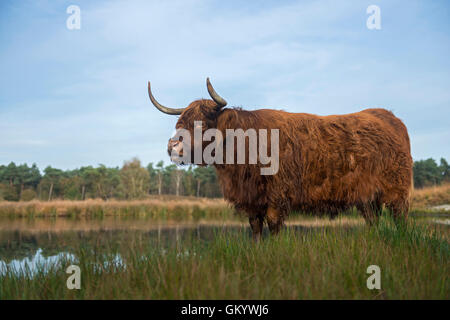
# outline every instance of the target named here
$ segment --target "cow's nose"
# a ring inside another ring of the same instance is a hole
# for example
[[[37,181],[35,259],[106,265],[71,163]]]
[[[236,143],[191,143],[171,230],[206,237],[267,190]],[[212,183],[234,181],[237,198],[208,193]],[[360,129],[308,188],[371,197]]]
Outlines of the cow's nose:
[[[174,147],[176,147],[179,143],[179,141],[171,139],[169,139],[168,146],[168,151],[169,155],[170,155]]]

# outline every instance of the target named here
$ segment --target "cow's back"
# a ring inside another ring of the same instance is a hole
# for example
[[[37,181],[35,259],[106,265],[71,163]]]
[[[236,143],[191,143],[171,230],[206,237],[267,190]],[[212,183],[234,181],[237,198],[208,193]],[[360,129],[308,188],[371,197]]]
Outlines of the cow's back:
[[[359,203],[367,203],[391,193],[406,194],[411,187],[412,165],[408,133],[404,124],[389,111],[382,109],[369,109],[356,113],[344,115],[318,116],[306,114],[291,114],[292,118],[284,129],[285,134],[281,133],[280,148],[284,150],[280,154],[280,167],[279,176],[274,178],[274,190],[283,185],[281,194],[286,194],[293,207],[322,210],[344,209]]]

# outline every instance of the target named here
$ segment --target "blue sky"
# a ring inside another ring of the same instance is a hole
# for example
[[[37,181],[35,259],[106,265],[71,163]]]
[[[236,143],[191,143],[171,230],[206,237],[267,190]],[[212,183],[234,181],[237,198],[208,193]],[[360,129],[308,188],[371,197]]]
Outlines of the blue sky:
[[[241,106],[247,109],[270,108],[324,115],[354,112],[371,107],[383,107],[393,111],[408,126],[414,159],[450,157],[450,6],[447,1],[247,1],[215,1],[193,0],[170,1],[1,1],[0,9],[0,164],[36,162],[40,168],[50,165],[65,169],[102,163],[111,166],[119,166],[126,160],[136,156],[145,163],[169,160],[166,151],[167,140],[173,133],[177,117],[161,114],[149,102],[146,90],[147,81],[151,80],[155,97],[163,104],[174,107],[183,107],[195,99],[208,97],[204,80],[209,76],[218,92],[233,106]],[[81,30],[68,30],[66,8],[73,3],[81,8]],[[368,30],[366,8],[373,3],[381,8],[381,30]]]

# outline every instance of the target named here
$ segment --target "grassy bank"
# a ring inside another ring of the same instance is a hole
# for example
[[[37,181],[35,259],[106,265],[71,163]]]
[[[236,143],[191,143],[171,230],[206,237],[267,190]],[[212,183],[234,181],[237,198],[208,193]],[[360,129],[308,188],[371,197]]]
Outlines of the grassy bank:
[[[56,217],[60,216],[77,217],[129,216],[134,217],[148,217],[156,220],[189,221],[197,221],[201,219],[220,220],[240,220],[234,209],[223,199],[213,199],[189,197],[161,196],[143,200],[123,201],[114,200],[104,201],[99,199],[82,201],[57,200],[49,202],[42,201],[14,202],[0,201],[0,216],[15,217]],[[414,190],[411,207],[411,212],[428,212],[432,206],[450,203],[450,184],[440,186]]]
[[[162,199],[153,199],[126,201],[121,201],[115,200],[105,201],[96,199],[83,201],[68,201],[60,200],[48,202],[39,201],[21,202],[0,202],[0,216],[11,217],[81,217],[100,218],[104,216],[109,216],[144,217],[157,220],[166,221],[197,221],[201,219],[222,220],[232,220],[236,218],[234,209],[222,199],[190,198],[185,198],[181,197],[170,200]]]
[[[442,205],[446,204],[450,204],[450,184],[444,184],[444,185],[419,189],[414,190],[412,198],[412,208],[415,210],[427,209],[434,206]]]
[[[375,227],[358,226],[324,227],[320,228],[290,227],[277,237],[266,236],[262,242],[255,245],[251,240],[248,228],[239,228],[232,232],[219,232],[209,241],[202,241],[194,236],[166,245],[155,239],[150,240],[131,232],[126,234],[128,241],[93,241],[88,244],[80,243],[73,248],[76,262],[65,261],[46,272],[44,266],[40,267],[34,277],[30,272],[19,275],[10,270],[0,280],[0,299],[449,299],[450,254],[448,241],[441,234],[448,231],[447,227],[416,225],[411,221],[408,226],[395,227],[387,216]],[[81,290],[67,290],[66,285],[67,275],[64,270],[71,262],[81,267]],[[381,290],[369,290],[366,286],[367,277],[366,270],[369,265],[378,265],[381,269]]]

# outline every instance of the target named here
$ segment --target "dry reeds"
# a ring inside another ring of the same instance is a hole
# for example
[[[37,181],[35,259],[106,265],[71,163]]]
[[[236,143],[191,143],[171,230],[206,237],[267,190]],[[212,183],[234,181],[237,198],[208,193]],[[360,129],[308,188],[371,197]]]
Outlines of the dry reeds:
[[[55,217],[59,216],[86,217],[119,216],[123,216],[146,217],[165,220],[197,220],[203,218],[219,219],[224,218],[232,218],[234,211],[223,199],[210,199],[200,198],[196,199],[182,198],[175,200],[149,199],[143,200],[121,201],[115,200],[105,201],[97,199],[82,201],[75,201],[59,200],[48,202],[39,201],[21,202],[0,202],[0,216],[21,217],[27,216],[34,217]]]
[[[114,216],[144,216],[157,219],[181,220],[216,219],[232,219],[236,218],[235,211],[229,203],[222,199],[199,198],[191,197],[159,196],[153,196],[143,200],[112,200],[106,201],[99,199],[92,199],[83,201],[58,200],[47,202],[34,200],[29,202],[14,202],[0,201],[0,216],[22,217],[27,216],[37,217],[56,216],[91,217]],[[445,204],[450,204],[450,184],[443,184],[445,185],[414,190],[412,198],[412,211],[425,210],[433,206]]]
[[[446,204],[450,204],[450,184],[444,184],[440,186],[435,186],[419,189],[414,190],[412,198],[412,205],[413,209],[425,209],[434,206]]]

